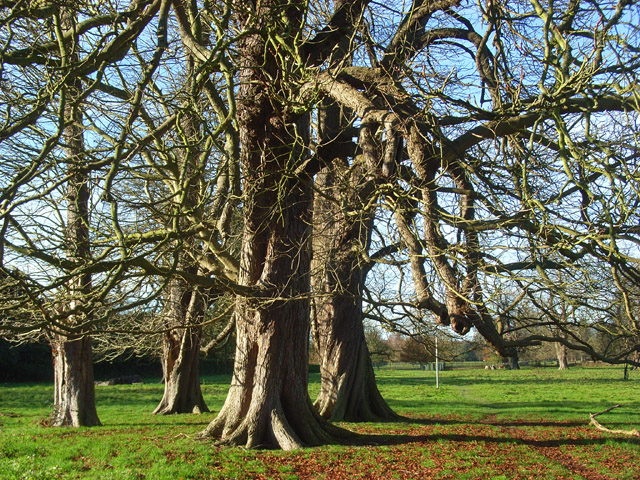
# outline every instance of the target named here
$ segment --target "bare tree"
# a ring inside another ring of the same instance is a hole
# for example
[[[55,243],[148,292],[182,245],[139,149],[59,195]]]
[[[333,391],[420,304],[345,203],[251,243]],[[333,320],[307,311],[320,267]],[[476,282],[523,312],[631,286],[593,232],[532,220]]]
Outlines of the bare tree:
[[[349,165],[336,163],[324,169],[317,175],[315,187],[319,192],[314,200],[313,234],[312,293],[312,314],[313,336],[320,357],[321,387],[315,406],[323,417],[336,421],[375,421],[397,419],[380,394],[377,388],[363,323],[363,291],[369,266],[367,260],[374,217],[371,209],[363,205],[362,190],[370,189],[371,176],[366,175],[367,170],[361,157]]]
[[[70,335],[63,331],[52,331],[50,335],[54,370],[54,409],[51,422],[55,426],[91,426],[100,425],[95,405],[95,401],[91,337],[85,333],[83,325],[91,323],[91,310],[84,310],[84,306],[91,293],[91,274],[83,273],[70,278],[65,289],[63,308],[68,316],[64,322],[72,328],[79,327],[77,332]],[[71,79],[62,90],[64,121],[65,126],[62,132],[62,140],[67,168],[66,200],[67,220],[65,235],[65,247],[68,259],[81,271],[90,257],[89,212],[89,172],[85,166],[84,131],[83,124],[82,85],[80,79]],[[59,22],[60,33],[71,37],[63,41],[62,64],[63,68],[78,61],[79,38],[72,35],[77,23],[74,12],[65,8],[54,21]]]
[[[397,188],[387,198],[412,267],[411,298],[405,296],[405,303],[430,311],[438,322],[463,333],[475,327],[503,357],[515,358],[516,349],[542,341],[557,341],[572,348],[589,349],[574,339],[534,334],[511,340],[500,332],[499,311],[490,311],[490,278],[560,289],[548,271],[579,272],[592,261],[637,278],[637,210],[635,173],[637,169],[636,112],[631,102],[629,76],[637,64],[637,30],[620,24],[628,3],[614,3],[600,7],[597,14],[579,1],[545,8],[540,3],[481,6],[476,11],[452,4],[439,15],[432,5],[415,3],[411,15],[404,18],[402,25],[379,60],[380,70],[354,68],[333,80],[330,92],[365,118],[386,118],[403,137],[408,164],[397,169]],[[588,25],[596,34],[585,49],[578,25]],[[458,69],[453,59],[467,56],[470,61]],[[406,70],[419,63],[425,67],[406,76]],[[602,63],[608,51],[617,67]],[[623,358],[609,355],[610,362],[621,362]],[[356,97],[365,87],[368,97]],[[526,65],[516,75],[516,65]]]
[[[9,11],[2,5],[3,35],[7,42],[1,56],[3,74],[2,107],[7,119],[0,132],[2,157],[13,159],[4,164],[1,205],[3,227],[1,263],[14,295],[7,308],[15,313],[1,323],[2,333],[18,341],[41,336],[44,331],[51,344],[54,363],[54,400],[53,425],[91,426],[100,424],[96,411],[94,393],[91,335],[104,313],[108,294],[122,271],[107,262],[98,268],[96,259],[108,257],[109,249],[95,256],[94,241],[100,236],[92,227],[100,224],[95,189],[97,172],[103,172],[105,163],[99,148],[86,145],[92,106],[90,99],[108,64],[106,60],[116,62],[127,53],[130,41],[156,16],[161,2],[133,2],[128,10],[119,12],[105,7],[104,15],[90,20],[80,20],[92,9],[83,4],[65,5],[48,4],[35,8],[21,3]],[[104,284],[96,287],[95,276],[101,276]],[[6,89],[6,80],[12,88]]]
[[[181,306],[195,306],[185,327],[196,327],[204,307],[195,292],[214,290],[236,295],[236,356],[232,385],[222,411],[200,435],[233,444],[293,448],[336,441],[348,435],[315,412],[307,393],[311,298],[317,295],[316,312],[352,311],[354,356],[330,373],[334,378],[352,368],[373,379],[362,333],[360,300],[366,295],[365,311],[402,309],[421,319],[428,317],[462,335],[474,328],[504,357],[537,342],[557,342],[611,363],[631,363],[638,348],[635,316],[615,327],[619,349],[603,352],[567,327],[564,336],[534,330],[512,337],[492,299],[501,286],[537,292],[568,290],[555,271],[596,293],[593,272],[606,271],[622,293],[638,278],[638,90],[634,77],[640,64],[636,2],[521,2],[466,4],[456,0],[375,3],[367,1],[339,2],[323,16],[318,2],[193,2],[135,1],[128,8],[100,15],[83,3],[82,21],[66,34],[48,20],[53,10],[18,6],[1,26],[9,43],[0,53],[4,78],[15,79],[18,96],[2,88],[2,109],[8,121],[0,127],[0,150],[7,161],[1,192],[2,266],[17,287],[16,309],[30,307],[25,326],[9,321],[11,330],[61,327],[71,314],[80,322],[65,333],[84,337],[110,314],[153,302],[177,278]],[[80,229],[60,239],[58,228],[72,211],[59,205],[74,194],[60,189],[77,174],[77,186],[95,178],[90,203],[90,254],[81,254]],[[389,264],[397,269],[394,303],[374,298],[363,286],[373,236],[398,250]],[[83,169],[69,170],[60,146],[74,136],[63,106],[77,103],[60,97],[78,78],[83,82],[84,116],[85,143]],[[169,10],[192,67],[181,79],[167,58]],[[236,256],[221,227],[239,209],[243,221],[240,250]],[[598,329],[614,322],[608,300],[579,304],[600,315]],[[88,287],[91,278],[90,300],[72,311],[63,292]],[[170,212],[171,228],[138,212],[152,210],[155,197]],[[212,159],[214,176],[188,175],[204,139],[199,159]],[[318,333],[327,332],[329,354],[340,330],[317,314]],[[353,399],[366,410],[377,389],[369,386]],[[76,62],[63,47],[76,36],[83,47]],[[59,218],[36,221],[35,207],[44,204]],[[217,195],[193,193],[203,185],[221,185]],[[331,126],[321,118],[323,111],[345,115]],[[328,273],[311,286],[312,257],[317,252],[313,273]],[[157,186],[167,179],[182,179],[174,190]],[[215,114],[199,115],[203,96]],[[319,235],[331,232],[336,243],[322,243]],[[242,193],[229,186],[242,174]],[[29,38],[43,24],[49,33]],[[329,154],[334,145],[351,152]],[[318,223],[312,219],[315,192]],[[313,253],[313,227],[318,235]]]

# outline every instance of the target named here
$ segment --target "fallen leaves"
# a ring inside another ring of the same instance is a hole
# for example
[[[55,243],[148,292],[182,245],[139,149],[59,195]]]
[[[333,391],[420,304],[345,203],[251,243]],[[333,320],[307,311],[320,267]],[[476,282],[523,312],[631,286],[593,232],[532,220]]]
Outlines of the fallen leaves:
[[[455,422],[451,418],[416,419],[416,423],[375,425],[371,424],[349,425],[352,429],[367,436],[363,445],[344,447],[324,447],[286,454],[278,452],[262,452],[256,455],[267,468],[263,473],[250,474],[247,478],[260,479],[329,479],[333,480],[414,479],[455,479],[459,478],[480,479],[492,478],[527,479],[547,478],[568,479],[578,476],[588,480],[604,480],[629,477],[629,466],[640,464],[640,450],[627,452],[623,461],[605,461],[600,470],[586,462],[584,452],[598,445],[598,458],[610,459],[609,450],[613,457],[620,457],[615,445],[608,445],[591,429],[571,422],[501,421],[491,417],[476,423]]]

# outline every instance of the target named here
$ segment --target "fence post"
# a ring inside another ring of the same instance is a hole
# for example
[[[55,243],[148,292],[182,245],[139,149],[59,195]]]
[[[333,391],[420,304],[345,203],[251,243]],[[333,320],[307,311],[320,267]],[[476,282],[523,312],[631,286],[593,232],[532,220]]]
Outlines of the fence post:
[[[436,371],[436,389],[439,389],[439,368],[438,347],[438,338],[436,334],[435,341],[435,351]]]

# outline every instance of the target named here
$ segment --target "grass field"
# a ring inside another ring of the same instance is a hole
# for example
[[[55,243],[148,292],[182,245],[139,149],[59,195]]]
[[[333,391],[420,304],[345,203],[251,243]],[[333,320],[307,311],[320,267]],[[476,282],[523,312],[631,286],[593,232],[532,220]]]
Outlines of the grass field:
[[[397,412],[409,417],[407,422],[379,424],[341,424],[348,429],[368,435],[365,446],[328,446],[292,452],[259,451],[222,447],[192,439],[212,418],[214,414],[159,417],[150,414],[162,395],[162,385],[155,380],[139,385],[97,387],[97,405],[103,427],[88,429],[49,428],[44,426],[51,407],[52,385],[42,384],[0,384],[0,479],[234,479],[445,479],[640,479],[640,439],[604,433],[588,425],[589,415],[621,402],[624,406],[597,418],[608,427],[623,429],[640,428],[640,371],[632,371],[628,382],[622,379],[622,368],[575,368],[563,373],[549,368],[514,371],[461,370],[441,372],[441,389],[435,390],[435,371],[382,371],[377,374],[381,392]],[[223,404],[229,376],[204,377],[204,396],[214,413]],[[312,375],[311,395],[318,391],[318,377]]]

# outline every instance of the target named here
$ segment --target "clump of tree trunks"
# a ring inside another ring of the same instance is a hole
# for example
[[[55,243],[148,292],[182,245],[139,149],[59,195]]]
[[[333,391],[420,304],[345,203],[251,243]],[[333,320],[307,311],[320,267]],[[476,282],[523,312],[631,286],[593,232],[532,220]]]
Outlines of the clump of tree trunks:
[[[54,425],[97,426],[92,360],[94,340],[145,339],[161,353],[166,388],[156,414],[206,412],[197,366],[210,322],[234,320],[236,341],[234,370],[226,404],[198,437],[225,444],[286,449],[349,441],[353,434],[329,422],[399,420],[377,389],[363,323],[372,319],[391,331],[443,328],[454,336],[477,332],[511,368],[518,368],[518,352],[543,343],[555,344],[561,369],[568,349],[611,364],[640,366],[640,303],[637,106],[640,31],[626,20],[634,14],[635,2],[607,0],[594,7],[579,1],[469,4],[456,0],[378,3],[367,0],[298,3],[281,0],[209,2],[134,0],[125,4],[85,2],[0,5],[0,33],[6,41],[0,56],[0,112],[5,119],[0,132],[0,335],[18,343],[44,336],[51,342],[55,370]],[[309,339],[320,355],[321,389],[314,405],[307,392]]]

